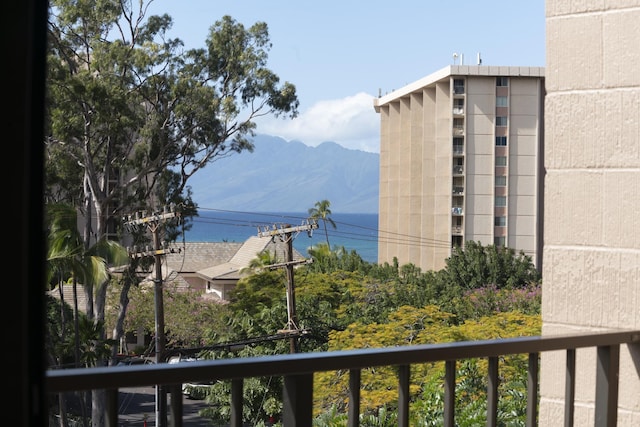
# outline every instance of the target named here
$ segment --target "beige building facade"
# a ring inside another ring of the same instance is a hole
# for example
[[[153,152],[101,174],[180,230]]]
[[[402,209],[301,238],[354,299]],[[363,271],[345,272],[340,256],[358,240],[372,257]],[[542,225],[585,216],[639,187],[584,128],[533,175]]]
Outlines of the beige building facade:
[[[542,310],[544,335],[619,329],[640,329],[640,0],[567,2],[563,0],[546,0],[546,31],[545,164],[546,170],[545,191]],[[539,426],[558,426],[563,418],[566,363],[564,353],[543,353],[541,364]],[[620,347],[617,426],[640,426],[640,347],[636,346]],[[575,426],[605,425],[596,422],[594,406],[595,397],[596,349],[578,349],[576,353]]]
[[[543,239],[542,218],[543,148],[544,68],[470,65],[451,65],[391,93],[374,100],[374,108],[380,115],[380,186],[378,252],[378,263],[392,262],[396,257],[400,265],[411,263],[424,270],[441,270],[454,247],[464,247],[464,241],[478,241],[485,245],[493,244],[510,247],[528,254],[539,267]]]

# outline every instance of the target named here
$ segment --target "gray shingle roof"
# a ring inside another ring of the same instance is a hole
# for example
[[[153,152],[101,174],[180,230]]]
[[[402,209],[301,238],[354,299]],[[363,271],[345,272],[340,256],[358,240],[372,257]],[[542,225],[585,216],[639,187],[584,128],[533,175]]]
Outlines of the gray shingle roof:
[[[241,277],[240,270],[248,266],[251,261],[257,257],[259,253],[266,251],[275,252],[276,258],[280,262],[285,262],[285,244],[276,240],[275,242],[269,238],[265,238],[254,236],[250,236],[228,262],[206,268],[198,271],[198,274],[206,278],[213,279],[215,278],[220,279],[238,279]],[[294,260],[303,259],[302,255],[298,252],[294,250]]]
[[[242,247],[243,243],[239,242],[187,242],[183,243],[174,243],[169,247],[175,251],[167,254],[163,264],[168,266],[171,269],[180,272],[196,272],[203,269],[228,262],[237,252]]]

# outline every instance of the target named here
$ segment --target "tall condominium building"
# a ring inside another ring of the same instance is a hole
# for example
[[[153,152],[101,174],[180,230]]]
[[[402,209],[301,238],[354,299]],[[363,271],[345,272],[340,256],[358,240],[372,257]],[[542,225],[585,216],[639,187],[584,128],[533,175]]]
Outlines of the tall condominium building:
[[[451,65],[422,79],[374,100],[374,108],[380,115],[380,190],[378,252],[378,263],[391,262],[396,258],[400,264],[412,263],[424,271],[442,269],[455,246],[463,246],[468,241],[506,246],[530,255],[538,267],[542,245],[543,153],[544,67],[518,67]]]

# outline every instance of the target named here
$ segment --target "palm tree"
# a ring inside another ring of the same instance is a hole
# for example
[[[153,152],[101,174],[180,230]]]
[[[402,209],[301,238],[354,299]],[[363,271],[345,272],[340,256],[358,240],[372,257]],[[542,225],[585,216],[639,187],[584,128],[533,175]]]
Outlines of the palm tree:
[[[332,213],[330,209],[330,201],[325,199],[324,200],[316,202],[313,208],[309,208],[308,211],[311,219],[322,220],[324,228],[326,239],[327,245],[330,249],[329,237],[328,239],[327,222],[335,229],[337,228],[336,223],[329,217]]]
[[[255,258],[251,259],[248,265],[240,269],[239,273],[248,273],[250,274],[259,273],[265,269],[270,265],[275,264],[277,260],[276,254],[266,250],[261,252],[257,253]]]
[[[92,289],[96,285],[105,285],[111,276],[107,267],[109,263],[121,266],[127,264],[129,260],[127,250],[116,242],[105,239],[100,240],[87,249],[77,227],[77,212],[73,206],[58,204],[47,205],[48,223],[49,224],[47,262],[49,281],[54,277],[58,280],[58,284],[61,301],[63,301],[63,284],[67,279],[71,279],[73,285],[74,317],[74,328],[76,332],[76,348],[79,348],[78,335],[79,326],[78,322],[77,285],[88,286]],[[79,355],[76,349],[76,362],[78,362]]]
[[[85,248],[84,242],[77,228],[77,212],[72,206],[60,204],[49,204],[47,208],[48,239],[46,264],[47,268],[47,284],[56,283],[58,288],[60,300],[60,317],[61,331],[64,331],[66,322],[63,286],[70,278],[72,283],[74,334],[73,342],[75,366],[78,367],[82,359],[87,359],[86,349],[80,347],[86,343],[87,336],[80,337],[89,320],[83,317],[85,322],[81,322],[78,304],[77,287],[79,283],[83,286],[106,282],[109,276],[107,265],[108,260],[116,260],[122,263],[128,261],[127,251],[115,242],[100,241],[90,248]],[[58,401],[63,424],[66,412],[64,400],[61,394]],[[82,414],[86,413],[85,401],[81,398]],[[58,338],[61,342],[66,342],[67,338],[64,333]],[[95,324],[96,330],[103,330],[102,323]],[[61,363],[53,353],[50,360]],[[105,353],[95,353],[101,356]],[[92,335],[91,342],[95,341]],[[85,342],[80,342],[83,337]]]

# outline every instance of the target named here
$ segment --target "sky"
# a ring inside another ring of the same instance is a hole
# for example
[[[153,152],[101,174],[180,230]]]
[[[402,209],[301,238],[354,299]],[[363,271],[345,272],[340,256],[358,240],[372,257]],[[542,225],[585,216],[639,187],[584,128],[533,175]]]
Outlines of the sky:
[[[420,0],[402,1],[344,1],[327,0],[316,2],[284,0],[154,0],[150,8],[150,14],[169,14],[175,22],[168,36],[181,39],[187,48],[203,48],[211,26],[224,15],[229,15],[247,28],[257,22],[267,23],[272,46],[267,65],[283,82],[287,81],[295,85],[300,104],[298,117],[294,119],[268,118],[257,121],[257,133],[281,137],[288,141],[297,140],[311,147],[326,141],[335,142],[347,148],[379,153],[379,137],[380,119],[373,107],[373,99],[401,88],[454,63],[454,52],[458,55],[456,64],[476,65],[478,53],[484,65],[509,66],[545,66],[545,21],[544,0],[461,0],[456,2]]]

